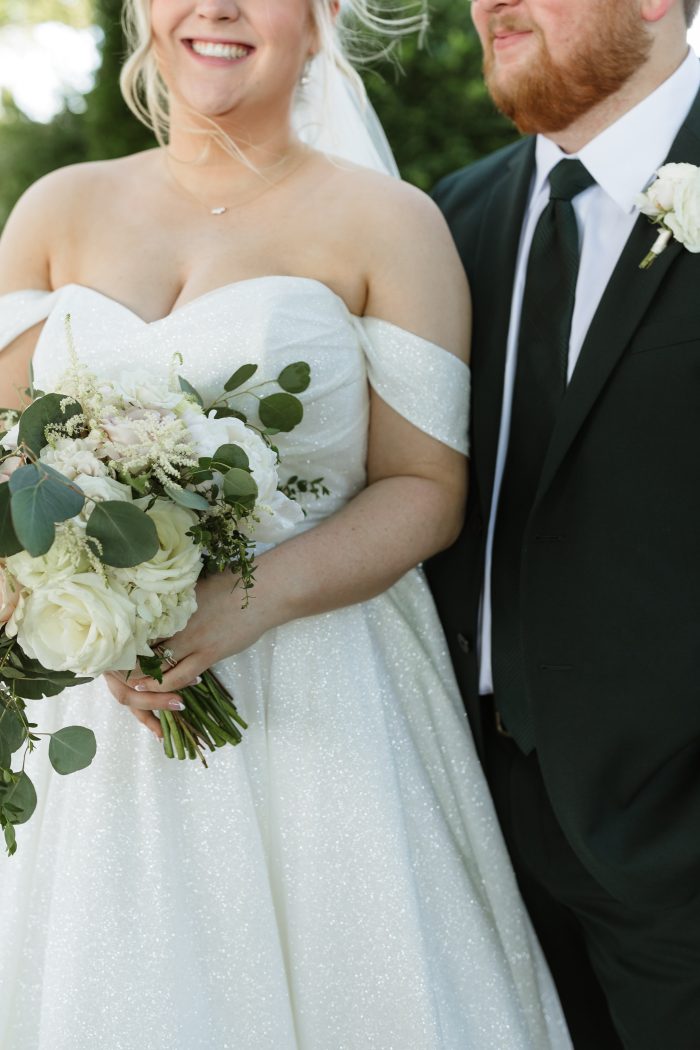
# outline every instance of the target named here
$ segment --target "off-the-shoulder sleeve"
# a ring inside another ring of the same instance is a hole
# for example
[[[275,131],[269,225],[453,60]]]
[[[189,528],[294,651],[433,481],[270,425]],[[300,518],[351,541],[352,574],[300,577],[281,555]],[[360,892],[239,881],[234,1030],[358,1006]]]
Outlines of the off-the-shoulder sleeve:
[[[6,347],[23,333],[47,318],[54,304],[57,293],[37,290],[27,290],[7,294],[0,297],[0,351]]]
[[[375,318],[360,318],[359,322],[366,356],[369,382],[375,391],[391,408],[429,436],[465,455],[469,452],[470,369],[463,361],[441,347],[386,321]]]

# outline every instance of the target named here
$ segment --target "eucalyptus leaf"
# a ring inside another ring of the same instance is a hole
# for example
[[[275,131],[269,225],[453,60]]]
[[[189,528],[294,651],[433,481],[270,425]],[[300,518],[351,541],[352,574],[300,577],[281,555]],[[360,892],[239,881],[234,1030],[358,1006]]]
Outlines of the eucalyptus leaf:
[[[114,567],[125,568],[134,566],[150,559],[156,554],[159,548],[159,541],[155,525],[145,512],[130,503],[121,501],[104,501],[96,505],[87,523],[86,533],[88,537],[98,541],[100,545],[98,556],[103,563]]]
[[[174,502],[183,507],[194,510],[208,510],[210,505],[206,498],[199,494],[190,490],[169,485],[165,485],[164,489],[166,493]]]
[[[17,537],[12,523],[11,512],[11,495],[9,482],[0,484],[0,557],[6,558],[21,551],[23,548]]]
[[[259,415],[263,426],[284,432],[288,432],[295,428],[301,421],[303,417],[303,406],[297,398],[287,393],[271,394],[262,399],[259,406]]]
[[[280,387],[287,393],[294,394],[300,393],[306,390],[310,384],[311,378],[311,372],[310,367],[307,363],[302,361],[293,363],[284,368],[278,377],[277,381]]]
[[[4,823],[3,830],[8,855],[11,856],[16,852],[16,836],[14,827],[10,820],[8,820]]]
[[[26,731],[22,721],[11,707],[0,706],[0,749],[4,751],[8,751],[12,754],[18,750],[24,742],[26,737]]]
[[[224,498],[227,503],[239,506],[246,510],[252,510],[258,495],[258,487],[252,475],[248,472],[239,468],[233,468],[225,475],[223,487]]]
[[[82,408],[77,401],[71,400],[62,409],[62,403],[67,400],[67,396],[59,393],[49,393],[35,400],[22,414],[20,421],[18,436],[19,445],[25,445],[36,457],[47,442],[45,430],[48,425],[65,423],[69,419],[82,413]]]
[[[18,468],[11,476],[8,484],[11,492],[11,510],[12,524],[17,537],[27,551],[34,557],[45,554],[50,548],[55,538],[55,524],[74,517],[80,513],[86,499],[78,487],[52,468],[38,462]]]
[[[37,801],[36,791],[32,782],[25,772],[21,772],[16,782],[0,788],[0,805],[5,809],[13,805],[17,810],[9,810],[12,814],[11,819],[12,824],[21,824],[26,822],[32,815],[36,807]]]
[[[53,767],[59,774],[66,775],[83,769],[90,765],[96,753],[96,741],[94,733],[89,729],[79,726],[69,726],[51,734],[49,746],[49,759]]]
[[[236,370],[236,371],[227,381],[224,385],[224,389],[229,392],[237,389],[250,379],[256,373],[258,366],[254,364],[245,364]]]
[[[203,400],[199,393],[187,380],[180,376],[178,378],[180,387],[183,392],[192,397],[203,409],[204,405]]]
[[[216,469],[222,472],[231,468],[236,468],[248,470],[250,465],[248,457],[244,450],[239,446],[234,444],[226,444],[219,447],[213,455],[211,465]]]
[[[248,421],[247,416],[239,410],[228,407],[217,407],[213,410],[214,412],[215,418],[237,418],[246,424]]]

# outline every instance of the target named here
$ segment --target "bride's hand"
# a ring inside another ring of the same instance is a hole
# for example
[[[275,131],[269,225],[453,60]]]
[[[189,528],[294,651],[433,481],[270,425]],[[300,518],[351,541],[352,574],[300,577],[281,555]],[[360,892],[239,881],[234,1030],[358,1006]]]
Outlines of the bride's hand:
[[[184,710],[182,702],[176,691],[195,683],[201,674],[219,661],[250,647],[271,625],[266,622],[254,588],[247,608],[242,608],[242,590],[234,588],[235,578],[230,574],[222,574],[201,580],[197,586],[198,608],[183,631],[162,643],[172,654],[176,666],[164,672],[162,684],[145,677],[137,669],[128,679],[116,674],[105,675],[108,687],[118,702],[128,707],[137,719],[160,738],[162,733],[159,721],[152,711],[159,709]]]

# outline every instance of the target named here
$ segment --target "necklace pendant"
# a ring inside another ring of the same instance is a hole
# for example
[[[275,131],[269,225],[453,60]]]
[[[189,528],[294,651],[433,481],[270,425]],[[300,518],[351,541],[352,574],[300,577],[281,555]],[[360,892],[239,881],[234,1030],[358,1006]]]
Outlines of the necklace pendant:
[[[228,210],[226,206],[219,206],[211,209],[211,214],[214,216],[219,216],[225,214]]]

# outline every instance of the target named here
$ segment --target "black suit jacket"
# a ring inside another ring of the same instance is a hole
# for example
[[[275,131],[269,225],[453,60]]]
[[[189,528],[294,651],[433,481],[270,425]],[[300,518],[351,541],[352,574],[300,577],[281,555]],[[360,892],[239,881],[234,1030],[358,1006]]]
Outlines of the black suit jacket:
[[[641,907],[669,907],[700,892],[700,259],[674,240],[647,272],[638,267],[659,232],[642,215],[635,226],[589,330],[548,449],[522,549],[520,610],[526,675],[535,721],[538,755],[551,799],[566,835],[585,865],[614,896]],[[442,181],[434,195],[449,221],[471,284],[474,301],[472,455],[471,486],[465,528],[456,546],[431,562],[428,571],[477,740],[482,740],[476,653],[478,607],[483,580],[485,536],[494,479],[508,326],[518,245],[534,167],[534,139],[526,139]],[[700,163],[700,95],[673,145],[668,161]]]

